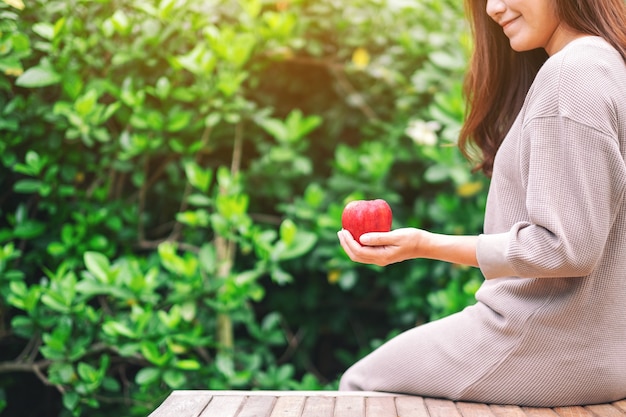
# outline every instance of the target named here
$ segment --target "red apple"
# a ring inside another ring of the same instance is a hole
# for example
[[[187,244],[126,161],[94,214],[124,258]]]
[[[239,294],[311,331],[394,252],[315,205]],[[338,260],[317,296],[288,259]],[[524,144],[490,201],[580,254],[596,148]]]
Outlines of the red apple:
[[[388,203],[384,200],[380,199],[374,200],[358,200],[348,203],[345,207],[342,214],[342,227],[350,232],[354,238],[360,243],[360,238],[362,234],[370,232],[386,232],[391,230],[392,218],[392,212]]]

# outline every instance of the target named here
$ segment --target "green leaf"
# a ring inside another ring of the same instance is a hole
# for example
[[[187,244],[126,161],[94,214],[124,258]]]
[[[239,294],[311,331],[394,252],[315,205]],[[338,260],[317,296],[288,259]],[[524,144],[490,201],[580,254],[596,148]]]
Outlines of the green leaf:
[[[232,97],[239,89],[241,85],[247,78],[248,74],[244,72],[226,71],[221,71],[218,76],[217,88],[227,97]],[[239,117],[238,113],[235,118],[238,119]]]
[[[310,251],[317,242],[317,235],[311,232],[300,230],[298,230],[296,235],[289,244],[282,240],[277,243],[275,256],[277,260],[283,261],[300,257]]]
[[[217,256],[216,252],[215,245],[206,243],[199,249],[198,258],[200,265],[205,272],[213,274],[217,269]]]
[[[168,370],[164,372],[163,377],[164,382],[172,389],[178,389],[182,387],[186,382],[186,378],[183,372],[176,370]]]
[[[178,326],[180,322],[182,317],[180,312],[180,308],[178,305],[174,305],[169,312],[162,310],[157,311],[157,315],[163,324],[170,329],[174,329]]]
[[[121,386],[117,379],[114,378],[109,376],[105,376],[102,381],[102,386],[104,390],[114,393],[119,393],[121,389]]]
[[[445,69],[450,69],[463,68],[465,62],[461,56],[456,55],[456,56],[451,53],[442,51],[434,51],[429,55],[430,61],[440,68]]]
[[[14,184],[13,189],[16,193],[29,194],[38,193],[42,186],[42,182],[40,180],[28,179],[23,179],[18,181]]]
[[[439,183],[444,181],[448,179],[450,175],[450,170],[447,166],[440,164],[436,164],[428,168],[424,174],[424,179],[429,183]]]
[[[209,197],[205,195],[197,193],[190,195],[187,199],[188,203],[194,206],[199,207],[210,207],[212,203],[212,199]]]
[[[79,115],[83,117],[88,115],[93,112],[96,107],[98,99],[98,93],[94,89],[90,89],[87,93],[81,96],[76,100],[74,104],[74,108]]]
[[[47,246],[47,251],[50,255],[54,257],[58,257],[66,253],[67,249],[65,245],[59,242],[52,242]]]
[[[40,157],[38,153],[30,149],[26,154],[25,160],[25,164],[17,164],[13,167],[14,171],[27,175],[34,176],[38,176],[41,172],[47,162],[47,157]],[[18,189],[13,188],[18,192]],[[40,185],[36,188],[39,189]]]
[[[212,169],[204,169],[199,166],[195,161],[187,161],[184,165],[185,172],[188,179],[191,185],[197,188],[201,191],[205,193],[208,191],[213,175]]]
[[[112,21],[113,26],[117,32],[123,35],[130,33],[131,28],[131,24],[128,17],[122,9],[118,9],[111,18],[111,23]]]
[[[78,393],[74,391],[64,392],[62,401],[65,408],[71,411],[75,409],[79,403],[80,397]]]
[[[35,24],[32,27],[33,32],[34,32],[43,38],[47,40],[51,40],[54,38],[55,32],[54,26],[52,25],[53,24],[40,22]]]
[[[222,116],[218,113],[211,113],[206,117],[205,122],[205,126],[208,127],[215,127],[220,121]]]
[[[293,243],[297,233],[298,233],[298,229],[295,223],[290,219],[286,219],[281,223],[280,230],[280,239],[288,246]]]
[[[279,268],[274,268],[271,272],[271,277],[273,281],[280,285],[284,285],[293,281],[293,276]]]
[[[260,0],[245,0],[241,2],[241,6],[251,18],[255,18],[258,17],[262,9],[262,1]]]
[[[207,227],[210,223],[210,218],[209,213],[205,210],[197,210],[195,211],[189,211],[178,213],[176,215],[176,220],[181,223],[188,225],[192,227]]]
[[[48,372],[51,382],[62,384],[69,384],[73,382],[76,377],[76,372],[75,374],[74,368],[71,363],[56,362],[51,365]]]
[[[88,251],[84,255],[84,259],[85,265],[88,271],[92,273],[100,282],[105,283],[109,283],[110,269],[110,264],[108,258],[104,255],[100,253]]]
[[[81,379],[87,382],[93,383],[98,381],[100,377],[98,370],[91,365],[84,362],[79,362],[77,368],[78,373]]]
[[[54,69],[50,67],[37,66],[28,69],[20,76],[16,79],[16,85],[26,88],[38,88],[53,85],[61,82],[62,78]]]
[[[35,220],[27,220],[18,224],[13,231],[14,236],[18,238],[25,239],[32,239],[41,235],[45,232],[47,226],[43,223]]]
[[[172,242],[162,242],[157,249],[162,263],[165,268],[174,273],[190,277],[196,273],[198,266],[198,260],[194,257],[187,257],[183,258],[176,253],[177,245]]]
[[[197,306],[194,302],[190,301],[189,302],[183,303],[181,306],[180,312],[182,319],[186,321],[186,322],[190,322],[196,318],[197,312]]]
[[[168,132],[177,132],[182,130],[190,125],[192,117],[192,112],[187,112],[179,111],[171,115],[168,121],[167,128]]]
[[[227,354],[217,353],[215,360],[215,364],[217,368],[224,376],[229,377],[234,376],[235,372],[234,362],[232,356]]]
[[[289,132],[287,128],[282,121],[277,119],[270,118],[268,119],[262,119],[257,122],[264,130],[272,136],[279,142],[287,142],[289,139]]]
[[[161,371],[157,368],[151,367],[147,367],[139,370],[135,378],[135,382],[139,385],[149,385],[159,380],[161,375]]]
[[[29,287],[22,281],[11,281],[9,285],[10,292],[7,296],[8,303],[19,309],[23,310],[30,313],[37,307],[40,299],[41,287],[34,285]]]
[[[321,206],[324,200],[326,193],[322,187],[317,183],[313,183],[306,187],[304,199],[308,205],[314,208],[317,208]]]
[[[353,270],[349,270],[341,273],[339,280],[339,285],[342,289],[347,291],[353,288],[357,284],[358,278],[357,273]]]
[[[35,329],[35,325],[30,317],[24,316],[15,316],[11,321],[11,328],[16,334],[26,338],[30,338],[34,333]]]
[[[150,362],[157,366],[162,366],[166,364],[169,360],[171,356],[170,352],[161,353],[157,345],[152,342],[145,341],[141,343],[141,352],[144,357]]]
[[[288,115],[285,123],[289,132],[289,140],[292,142],[296,142],[316,128],[322,123],[322,118],[318,116],[312,116],[304,117],[302,112],[298,109],[295,109]]]
[[[159,5],[159,10],[158,8],[160,18],[163,19],[167,18],[177,6],[177,1],[175,0],[162,0]]]
[[[194,74],[206,76],[212,73],[217,61],[215,55],[202,44],[198,43],[195,48],[186,55],[179,56],[174,59],[175,63]]]
[[[162,75],[157,81],[154,92],[155,92],[156,96],[163,100],[164,99],[165,99],[169,96],[172,86],[170,81],[167,77],[163,76]]]
[[[41,300],[43,304],[44,304],[53,310],[62,313],[70,313],[70,307],[71,303],[68,303],[67,300],[62,297],[59,294],[52,292],[42,295]]]
[[[108,321],[102,325],[102,329],[105,334],[112,336],[119,336],[119,335],[127,337],[133,339],[137,336],[134,331],[129,328],[126,324],[119,322],[111,320],[112,321]]]
[[[186,360],[182,360],[176,361],[175,365],[178,369],[185,370],[193,371],[201,369],[201,365],[197,360],[191,359],[184,359]]]

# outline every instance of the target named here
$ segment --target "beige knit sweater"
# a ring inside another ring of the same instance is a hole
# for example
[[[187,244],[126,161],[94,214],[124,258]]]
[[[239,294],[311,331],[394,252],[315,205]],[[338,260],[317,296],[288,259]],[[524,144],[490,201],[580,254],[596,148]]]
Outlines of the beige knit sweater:
[[[620,55],[600,37],[585,37],[572,42],[546,62],[538,74],[521,111],[497,154],[487,202],[484,230],[478,241],[477,258],[486,280],[476,295],[477,303],[454,315],[410,330],[393,339],[349,369],[341,380],[341,388],[401,392],[463,400],[536,406],[551,406],[596,403],[626,398],[626,137],[626,65]]]

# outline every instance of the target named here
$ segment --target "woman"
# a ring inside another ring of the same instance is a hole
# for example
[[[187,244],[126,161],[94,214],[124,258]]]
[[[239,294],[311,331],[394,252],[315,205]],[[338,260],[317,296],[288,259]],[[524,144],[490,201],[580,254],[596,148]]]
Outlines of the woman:
[[[624,0],[467,0],[476,45],[466,83],[469,112],[459,142],[464,155],[477,160],[477,167],[491,178],[483,234],[476,236],[446,236],[412,228],[362,235],[360,246],[345,229],[338,233],[341,245],[353,261],[383,265],[414,258],[428,258],[479,267],[486,279],[476,295],[477,303],[454,315],[414,328],[396,337],[352,366],[342,377],[339,389],[399,392],[459,400],[547,407],[608,402],[626,397],[626,137],[626,9]]]

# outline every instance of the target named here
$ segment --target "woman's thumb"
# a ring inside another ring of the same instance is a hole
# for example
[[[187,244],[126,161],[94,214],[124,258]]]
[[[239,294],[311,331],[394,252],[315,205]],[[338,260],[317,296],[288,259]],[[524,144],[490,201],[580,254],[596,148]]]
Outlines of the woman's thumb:
[[[371,246],[378,246],[385,245],[384,233],[376,232],[369,232],[361,235],[359,239],[362,245]]]

